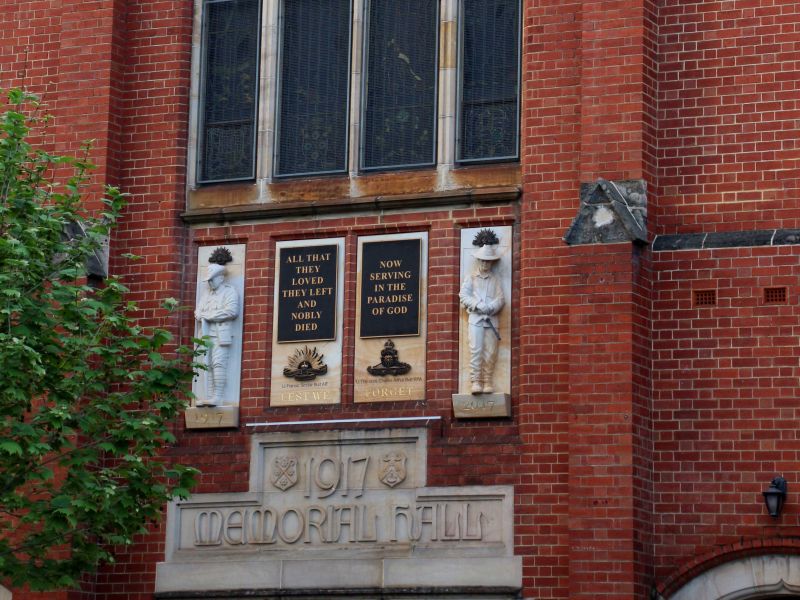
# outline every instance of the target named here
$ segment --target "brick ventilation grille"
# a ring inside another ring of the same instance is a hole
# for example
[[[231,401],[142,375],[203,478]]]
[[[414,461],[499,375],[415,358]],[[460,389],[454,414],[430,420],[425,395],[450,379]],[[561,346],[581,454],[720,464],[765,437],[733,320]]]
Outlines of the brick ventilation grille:
[[[705,307],[716,306],[717,302],[717,294],[716,290],[695,290],[693,293],[693,302],[695,307]]]
[[[764,302],[768,304],[783,304],[787,302],[787,287],[766,287],[764,290]]]

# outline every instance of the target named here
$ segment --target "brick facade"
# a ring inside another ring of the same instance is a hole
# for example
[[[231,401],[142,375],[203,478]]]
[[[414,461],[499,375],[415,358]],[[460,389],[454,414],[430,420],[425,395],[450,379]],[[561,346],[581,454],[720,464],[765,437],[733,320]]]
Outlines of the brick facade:
[[[127,279],[146,324],[167,324],[186,341],[192,332],[191,316],[167,322],[157,306],[168,295],[193,304],[198,244],[247,243],[245,326],[240,422],[440,415],[442,424],[429,426],[429,485],[513,485],[515,490],[515,553],[523,557],[523,597],[536,599],[647,598],[654,589],[666,598],[695,575],[739,555],[798,553],[800,530],[795,488],[800,484],[800,404],[797,398],[800,352],[800,230],[800,197],[800,5],[794,0],[524,0],[522,13],[521,168],[471,167],[461,174],[462,190],[434,194],[428,173],[371,177],[362,185],[376,196],[351,213],[346,182],[319,183],[336,202],[314,214],[301,214],[319,196],[314,181],[276,184],[272,197],[285,199],[284,206],[248,204],[241,184],[213,186],[186,215],[193,15],[191,0],[34,0],[7,4],[0,17],[0,87],[23,86],[41,95],[56,120],[42,141],[61,153],[76,152],[83,139],[93,139],[98,183],[115,183],[131,196],[125,219],[113,242],[111,270]],[[356,236],[425,230],[429,236],[427,398],[424,402],[353,404]],[[346,247],[342,404],[323,407],[269,408],[275,241],[342,236]],[[457,380],[459,229],[495,225],[514,226],[513,416],[507,420],[455,421],[450,404]],[[598,179],[647,181],[649,243],[567,246],[562,239],[578,210],[580,185]],[[168,454],[203,470],[197,492],[247,491],[250,430],[188,431],[176,423],[179,442]],[[152,598],[156,563],[163,559],[165,532],[161,524],[88,581],[82,591],[36,595],[18,591],[19,598],[144,600]],[[789,500],[780,519],[768,517],[760,495],[777,473],[789,480]],[[695,307],[693,292],[716,290],[716,306]],[[786,303],[766,303],[763,288],[786,288]],[[741,232],[715,244],[703,234]],[[127,251],[144,257],[134,264],[120,258]],[[384,210],[378,198],[395,202]]]

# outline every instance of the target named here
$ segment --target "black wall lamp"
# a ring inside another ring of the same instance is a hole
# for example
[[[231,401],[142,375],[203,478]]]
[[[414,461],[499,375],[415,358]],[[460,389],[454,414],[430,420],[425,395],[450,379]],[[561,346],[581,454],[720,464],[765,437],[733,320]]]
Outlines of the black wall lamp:
[[[775,518],[779,517],[783,508],[786,498],[788,486],[786,479],[780,476],[776,476],[772,481],[768,489],[762,492],[769,515]]]

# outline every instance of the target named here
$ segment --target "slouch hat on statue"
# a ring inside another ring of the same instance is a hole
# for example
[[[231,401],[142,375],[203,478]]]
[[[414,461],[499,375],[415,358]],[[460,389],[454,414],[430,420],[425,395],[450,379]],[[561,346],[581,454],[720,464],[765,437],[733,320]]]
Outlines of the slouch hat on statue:
[[[209,258],[209,266],[207,270],[207,275],[206,280],[210,280],[215,276],[221,274],[225,274],[226,270],[225,266],[228,262],[232,262],[233,258],[229,250],[224,247],[216,248]]]
[[[491,261],[498,260],[501,258],[497,251],[499,240],[496,234],[492,229],[484,228],[477,233],[472,244],[480,249],[473,252],[473,257],[480,260]]]
[[[219,274],[225,274],[226,270],[225,266],[219,264],[213,263],[208,266],[206,280],[209,280]]]
[[[496,252],[496,246],[492,245],[484,245],[478,250],[473,253],[474,258],[481,260],[491,261],[498,260],[502,257]]]

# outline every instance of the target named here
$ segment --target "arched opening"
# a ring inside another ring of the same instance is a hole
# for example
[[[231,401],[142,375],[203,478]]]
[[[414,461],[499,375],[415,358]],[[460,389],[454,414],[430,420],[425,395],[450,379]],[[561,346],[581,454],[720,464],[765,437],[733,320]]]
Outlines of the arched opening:
[[[668,596],[669,600],[800,600],[800,556],[789,554],[769,554],[739,558],[716,566],[702,573]]]

